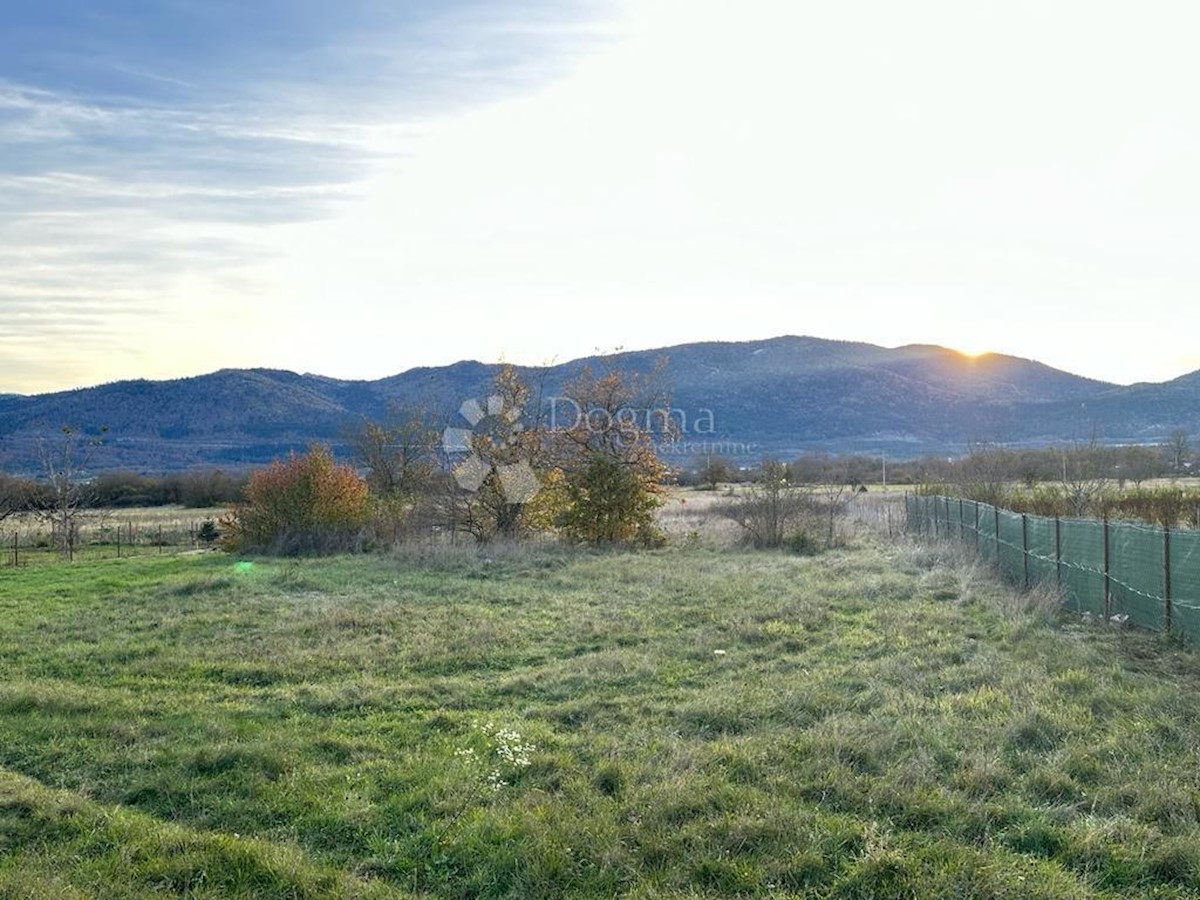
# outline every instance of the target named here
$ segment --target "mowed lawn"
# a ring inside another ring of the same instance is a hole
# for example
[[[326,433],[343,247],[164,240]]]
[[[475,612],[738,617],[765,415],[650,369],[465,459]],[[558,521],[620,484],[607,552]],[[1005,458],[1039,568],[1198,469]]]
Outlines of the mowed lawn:
[[[815,557],[682,547],[638,554],[538,549],[438,552],[302,561],[239,561],[221,554],[89,562],[0,573],[0,896],[11,897],[919,897],[1195,897],[1200,889],[1200,673],[1196,654],[1157,638],[1059,618],[1045,602],[1024,601],[962,561],[860,535],[852,548]]]

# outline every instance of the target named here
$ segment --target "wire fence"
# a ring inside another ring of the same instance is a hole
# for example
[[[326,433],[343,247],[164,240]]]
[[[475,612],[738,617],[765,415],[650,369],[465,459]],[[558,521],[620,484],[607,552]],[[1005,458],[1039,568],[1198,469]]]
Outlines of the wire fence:
[[[11,523],[0,529],[0,568],[22,567],[78,558],[125,558],[155,554],[179,553],[213,546],[212,535],[205,532],[205,519],[165,519],[151,522],[130,520],[125,521],[110,516],[75,524],[71,527],[70,540],[64,542],[61,529],[51,523],[25,522],[14,527]]]
[[[1027,588],[1040,583],[1058,586],[1068,607],[1156,631],[1177,635],[1200,644],[1200,531],[1178,530],[1124,521],[1050,518],[1016,513],[974,501],[943,496],[906,495],[906,523],[910,533],[973,544],[980,555],[994,564],[1009,580]]]

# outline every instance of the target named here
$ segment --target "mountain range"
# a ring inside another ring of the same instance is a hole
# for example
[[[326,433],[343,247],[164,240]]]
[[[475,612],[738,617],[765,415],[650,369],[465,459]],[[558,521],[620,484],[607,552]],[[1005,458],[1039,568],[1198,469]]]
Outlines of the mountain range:
[[[977,441],[1031,445],[1098,438],[1106,442],[1141,443],[1160,441],[1176,428],[1200,432],[1200,371],[1162,384],[1120,386],[1073,375],[1031,360],[997,354],[972,357],[933,344],[895,347],[787,335],[762,341],[694,343],[520,370],[547,397],[555,396],[588,365],[649,373],[661,364],[660,377],[686,430],[680,455],[789,456],[816,449],[912,456],[927,452],[956,452]],[[130,380],[63,392],[28,396],[0,394],[0,471],[35,472],[38,442],[66,425],[89,430],[107,429],[94,465],[152,472],[201,466],[241,467],[259,464],[318,440],[339,445],[356,422],[384,416],[392,403],[420,403],[452,420],[464,399],[486,397],[499,365],[464,361],[441,367],[414,368],[376,381],[352,381],[271,369],[228,369],[196,377],[165,381]]]

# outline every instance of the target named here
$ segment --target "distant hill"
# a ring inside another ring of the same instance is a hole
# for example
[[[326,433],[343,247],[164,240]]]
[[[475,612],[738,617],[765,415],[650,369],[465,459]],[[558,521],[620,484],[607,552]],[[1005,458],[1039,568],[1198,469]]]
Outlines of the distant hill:
[[[1072,375],[1033,361],[994,353],[974,358],[930,344],[888,348],[868,344],[789,336],[759,341],[697,343],[621,354],[621,367],[648,373],[665,358],[662,376],[676,408],[694,424],[705,409],[711,411],[712,433],[686,435],[691,442],[737,443],[735,450],[785,455],[812,449],[908,454],[960,449],[972,440],[1027,444],[1100,437],[1106,441],[1141,442],[1162,439],[1175,427],[1200,432],[1200,372],[1166,383],[1122,387]],[[158,471],[204,465],[234,467],[258,464],[316,440],[338,443],[355,421],[382,416],[393,401],[421,402],[451,417],[465,398],[485,396],[498,366],[467,360],[442,367],[416,368],[377,381],[350,381],[270,369],[230,370],[172,381],[124,381],[86,389],[32,396],[0,395],[0,466],[14,472],[35,470],[37,438],[66,424],[109,428],[97,465]],[[584,358],[546,369],[523,369],[551,397],[593,360]]]

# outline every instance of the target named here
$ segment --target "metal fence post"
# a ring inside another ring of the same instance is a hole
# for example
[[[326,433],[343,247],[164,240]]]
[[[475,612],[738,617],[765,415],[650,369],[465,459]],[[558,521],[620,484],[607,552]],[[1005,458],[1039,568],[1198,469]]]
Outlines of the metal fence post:
[[[1022,514],[1022,540],[1023,586],[1025,590],[1028,590],[1030,585],[1029,568],[1028,529],[1028,518],[1027,514]]]
[[[1000,512],[998,507],[993,506],[994,541],[995,547],[996,566],[1000,567]]]
[[[1106,512],[1103,519],[1103,574],[1104,594],[1103,599],[1104,617],[1107,622],[1111,617],[1111,596],[1110,563],[1109,520]]]
[[[980,548],[980,520],[979,501],[973,501],[974,511],[974,518],[975,548],[977,554]]]
[[[1056,579],[1057,583],[1061,586],[1062,582],[1062,562],[1061,539],[1061,520],[1057,515],[1055,518],[1055,557]]]
[[[1163,525],[1163,569],[1164,591],[1164,627],[1165,633],[1170,634],[1172,627],[1172,588],[1171,565],[1171,531],[1169,525]]]

